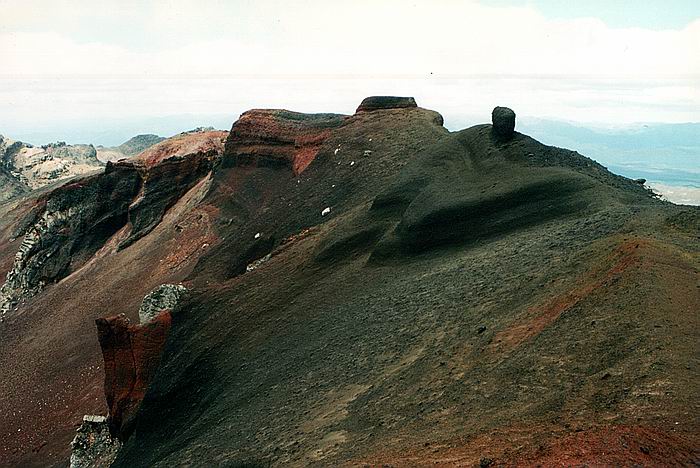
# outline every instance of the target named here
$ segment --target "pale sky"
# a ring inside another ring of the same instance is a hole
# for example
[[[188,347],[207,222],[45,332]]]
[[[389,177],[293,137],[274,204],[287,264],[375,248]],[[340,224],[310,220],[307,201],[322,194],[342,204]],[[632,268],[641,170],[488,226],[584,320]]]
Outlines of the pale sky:
[[[414,95],[422,106],[441,111],[453,127],[482,114],[486,120],[493,105],[509,105],[520,115],[620,126],[634,122],[700,122],[700,0],[631,1],[487,0],[369,0],[345,1],[323,0],[181,0],[159,1],[107,0],[72,1],[0,0],[0,133],[24,132],[33,127],[78,126],[128,119],[147,119],[186,114],[203,118],[230,115],[229,126],[241,112],[253,107],[278,107],[304,111],[351,113],[363,97],[373,94]]]

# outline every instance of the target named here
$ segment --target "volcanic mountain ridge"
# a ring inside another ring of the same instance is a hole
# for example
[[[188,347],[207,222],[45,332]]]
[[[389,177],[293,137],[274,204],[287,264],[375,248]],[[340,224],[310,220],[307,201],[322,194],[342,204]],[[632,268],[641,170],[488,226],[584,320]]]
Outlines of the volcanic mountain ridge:
[[[7,272],[2,291],[8,305],[0,331],[2,461],[32,465],[58,464],[68,459],[69,443],[84,414],[106,414],[108,399],[110,430],[122,443],[113,466],[146,466],[231,464],[316,466],[370,464],[468,466],[498,464],[689,464],[698,461],[698,209],[662,202],[637,183],[614,174],[575,152],[547,146],[514,131],[515,115],[507,108],[494,109],[493,124],[447,132],[438,113],[417,107],[413,98],[371,97],[351,116],[256,109],[243,114],[228,134],[212,132],[163,141],[136,159],[108,165],[104,172],[0,204],[0,271]],[[141,298],[162,285],[186,288],[188,294],[137,321]]]

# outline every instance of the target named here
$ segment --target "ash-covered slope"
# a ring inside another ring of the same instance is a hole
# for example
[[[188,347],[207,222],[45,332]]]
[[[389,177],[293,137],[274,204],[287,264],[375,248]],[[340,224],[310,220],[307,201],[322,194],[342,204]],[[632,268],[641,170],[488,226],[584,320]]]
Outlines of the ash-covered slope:
[[[65,249],[68,266],[31,295],[19,300],[0,327],[0,390],[6,397],[0,408],[2,459],[40,465],[67,460],[67,443],[83,414],[104,412],[101,361],[93,320],[123,313],[135,321],[142,297],[160,284],[184,284],[190,292],[176,307],[156,317],[170,328],[156,375],[147,363],[150,386],[141,378],[119,381],[120,369],[138,369],[141,364],[121,356],[144,354],[139,344],[123,345],[148,330],[116,319],[98,322],[109,370],[105,389],[113,409],[124,400],[129,412],[111,415],[112,428],[124,442],[115,466],[226,465],[251,464],[336,466],[345,464],[466,465],[496,463],[687,464],[697,459],[698,327],[698,210],[657,201],[643,187],[572,151],[545,146],[513,130],[508,110],[494,111],[494,122],[450,134],[438,113],[419,108],[411,98],[369,97],[352,116],[256,110],[243,114],[230,131],[224,148],[199,139],[181,156],[166,145],[137,161],[111,166],[97,181],[123,170],[122,184],[136,176],[136,195],[106,191],[120,217],[105,231],[101,209],[80,209],[81,221],[50,242],[77,246]],[[0,268],[9,272],[29,221],[41,215],[42,200],[14,204],[0,222]],[[107,324],[128,334],[117,340],[106,339]],[[47,197],[76,190],[68,186]],[[95,242],[69,241],[79,235]]]

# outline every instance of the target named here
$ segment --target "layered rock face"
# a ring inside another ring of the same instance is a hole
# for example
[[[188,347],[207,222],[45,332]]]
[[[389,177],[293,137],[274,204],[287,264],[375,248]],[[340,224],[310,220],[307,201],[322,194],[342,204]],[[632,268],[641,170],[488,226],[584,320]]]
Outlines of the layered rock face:
[[[0,165],[20,181],[32,189],[38,188],[67,178],[96,171],[103,167],[103,163],[98,160],[96,148],[91,145],[71,145],[61,142],[35,147],[29,144],[12,140],[0,135]]]
[[[413,97],[383,96],[372,96],[364,99],[355,112],[369,112],[377,110],[390,109],[415,108],[418,105]]]
[[[492,122],[494,134],[499,141],[509,141],[513,136],[515,125],[515,120],[516,116],[514,111],[512,109],[505,107],[495,107],[492,112]]]
[[[305,114],[283,110],[252,110],[244,113],[234,124],[225,145],[224,164],[230,166],[256,166],[288,167],[296,174],[301,173],[315,157],[324,141],[328,138],[332,129],[339,127],[344,122],[344,117],[336,114]]]
[[[164,141],[143,152],[136,157],[119,163],[132,168],[141,175],[142,184],[140,192],[129,208],[129,220],[131,224],[131,231],[127,239],[120,243],[120,248],[124,248],[135,242],[153,229],[160,221],[165,211],[193,185],[211,170],[213,163],[223,152],[223,140],[226,132],[213,131],[209,132],[182,134]],[[106,172],[110,172],[110,165]]]
[[[176,135],[148,148],[136,156],[133,160],[141,162],[150,168],[167,159],[181,157],[198,154],[221,154],[223,150],[224,141],[228,135],[228,132],[211,129],[197,129]]]

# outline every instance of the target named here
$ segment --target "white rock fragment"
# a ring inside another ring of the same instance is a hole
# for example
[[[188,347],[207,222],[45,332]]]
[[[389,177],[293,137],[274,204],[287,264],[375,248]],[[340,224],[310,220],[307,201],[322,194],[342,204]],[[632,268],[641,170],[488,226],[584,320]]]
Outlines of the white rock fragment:
[[[259,232],[255,234],[254,238],[256,239],[260,238],[261,234],[260,232]]]
[[[356,163],[353,161],[352,161],[350,162],[350,166],[352,166]]]
[[[334,155],[337,155],[340,149],[339,147],[334,150]]]
[[[372,152],[371,150],[364,150],[363,155],[363,156],[367,157],[371,156]]]
[[[268,254],[261,258],[254,261],[246,266],[246,272],[248,272],[252,271],[256,269],[264,263],[268,261],[272,256],[272,253],[268,253]]]
[[[330,207],[326,207],[326,208],[322,210],[321,215],[324,216],[330,213],[331,212],[331,208]]]
[[[96,423],[101,423],[106,422],[107,418],[105,416],[99,415],[85,415],[84,414],[83,421],[87,422]]]

